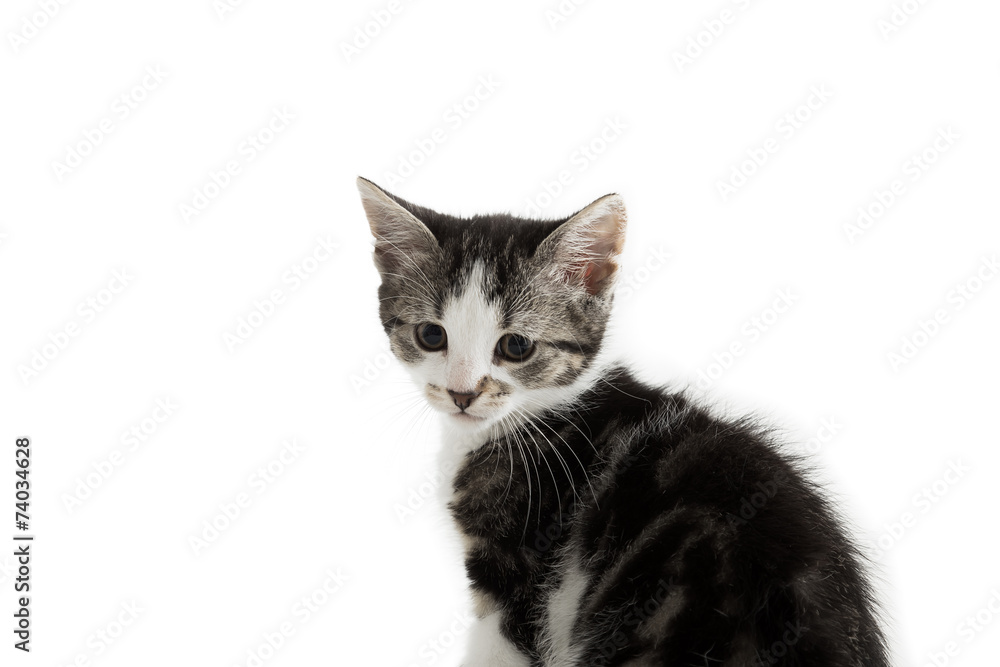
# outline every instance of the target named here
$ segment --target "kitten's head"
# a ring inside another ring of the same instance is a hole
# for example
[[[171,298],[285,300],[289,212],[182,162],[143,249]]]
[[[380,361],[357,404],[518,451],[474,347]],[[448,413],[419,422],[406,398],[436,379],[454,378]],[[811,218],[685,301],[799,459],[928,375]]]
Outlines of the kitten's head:
[[[503,214],[456,218],[410,204],[360,177],[357,183],[375,241],[374,260],[383,280],[379,289],[381,319],[393,352],[421,387],[431,406],[449,416],[449,421],[474,429],[507,422],[557,405],[579,391],[600,350],[612,303],[618,256],[623,246],[626,216],[621,197],[611,194],[599,199],[569,218],[549,221],[530,220]]]

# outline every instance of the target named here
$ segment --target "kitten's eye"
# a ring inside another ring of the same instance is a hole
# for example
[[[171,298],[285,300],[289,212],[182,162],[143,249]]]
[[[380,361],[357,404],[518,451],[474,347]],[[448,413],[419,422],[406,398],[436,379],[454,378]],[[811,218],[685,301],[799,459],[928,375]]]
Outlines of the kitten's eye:
[[[444,348],[447,340],[445,330],[441,326],[431,323],[426,323],[416,326],[416,338],[421,347],[429,351],[438,351]]]
[[[534,346],[532,342],[523,336],[515,334],[505,334],[499,341],[497,345],[497,350],[500,355],[506,359],[512,361],[523,361],[529,357],[534,350]]]

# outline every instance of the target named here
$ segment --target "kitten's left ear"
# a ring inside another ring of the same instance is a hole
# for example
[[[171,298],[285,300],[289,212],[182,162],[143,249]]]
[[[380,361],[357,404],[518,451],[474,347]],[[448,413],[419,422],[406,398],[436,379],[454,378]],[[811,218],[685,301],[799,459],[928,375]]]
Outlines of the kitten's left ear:
[[[561,281],[583,286],[589,295],[598,295],[610,286],[618,268],[617,259],[623,248],[627,217],[623,199],[617,194],[609,194],[595,201],[571,217],[547,237],[539,247],[538,254],[549,262],[549,276]]]

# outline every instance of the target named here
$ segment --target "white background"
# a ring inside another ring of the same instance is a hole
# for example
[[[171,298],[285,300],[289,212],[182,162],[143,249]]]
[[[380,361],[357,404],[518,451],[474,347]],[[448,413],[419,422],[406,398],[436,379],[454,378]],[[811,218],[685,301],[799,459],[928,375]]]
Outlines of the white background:
[[[976,631],[966,623],[1000,591],[996,503],[998,465],[996,425],[1000,283],[984,263],[1000,251],[996,189],[1000,5],[990,1],[797,3],[792,0],[682,3],[594,0],[557,16],[557,2],[403,1],[385,24],[389,3],[280,2],[48,2],[6,1],[1,28],[0,292],[3,542],[13,545],[13,441],[32,436],[33,653],[13,650],[13,546],[0,548],[3,664],[180,665],[274,665],[456,665],[461,658],[466,600],[459,546],[432,491],[436,425],[386,351],[378,319],[369,233],[353,181],[359,173],[418,203],[459,214],[539,206],[545,216],[565,216],[611,190],[623,193],[631,215],[623,274],[634,286],[619,293],[614,341],[647,379],[694,391],[737,412],[757,411],[784,429],[793,449],[808,451],[863,542],[874,545],[897,664],[923,665],[954,641],[947,665],[983,666],[1000,652],[1000,618],[986,610]],[[292,438],[302,450],[264,485],[259,474]],[[295,632],[274,652],[264,642],[284,625]],[[881,214],[852,233],[861,206]],[[233,520],[223,514],[242,494],[250,501]],[[782,289],[791,294],[792,307],[769,311]],[[322,601],[306,616],[301,597]],[[134,602],[141,610],[134,620],[120,610]],[[270,127],[276,109],[293,120]],[[699,388],[700,371],[718,378]],[[740,184],[724,198],[719,183]],[[338,245],[331,257],[316,240]],[[296,284],[293,269],[313,271]],[[239,173],[219,176],[232,160]]]

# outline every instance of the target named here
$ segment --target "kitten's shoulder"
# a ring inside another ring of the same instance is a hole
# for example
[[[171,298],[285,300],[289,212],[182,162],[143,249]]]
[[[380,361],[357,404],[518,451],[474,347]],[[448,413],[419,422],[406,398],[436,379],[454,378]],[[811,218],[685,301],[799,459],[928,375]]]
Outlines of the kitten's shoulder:
[[[813,490],[805,472],[807,467],[801,458],[793,455],[783,446],[776,430],[764,419],[751,415],[729,415],[686,393],[652,385],[641,380],[626,366],[611,368],[602,383],[599,419],[606,424],[605,438],[610,444],[606,451],[630,465],[641,465],[653,474],[659,487],[685,491],[685,497],[700,497],[707,501],[728,502],[753,493],[762,485],[777,484],[796,495],[811,494]]]

